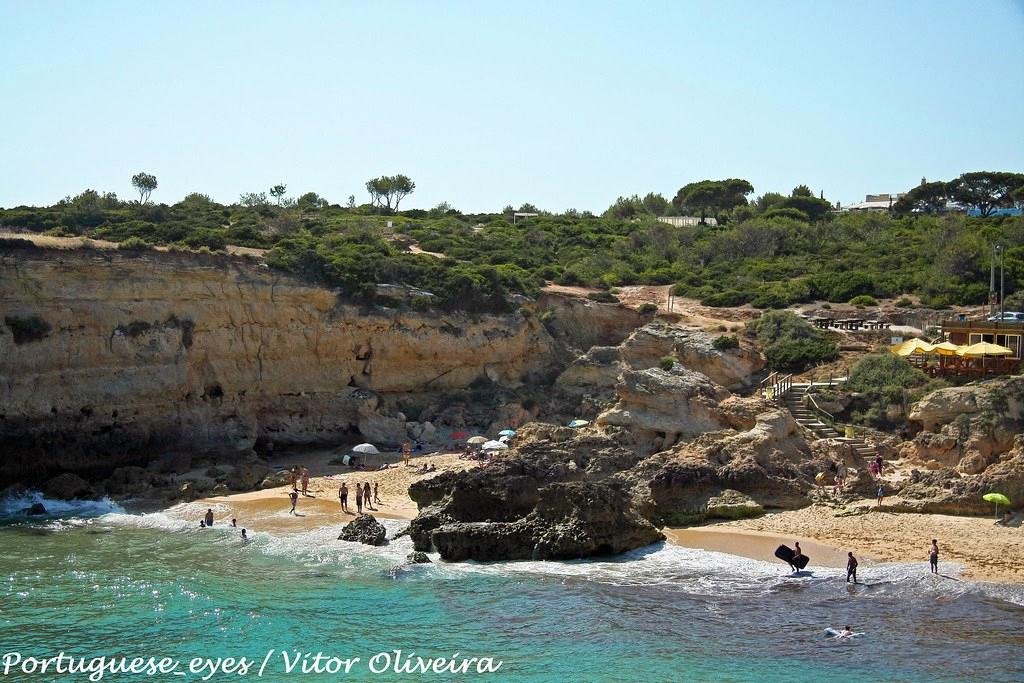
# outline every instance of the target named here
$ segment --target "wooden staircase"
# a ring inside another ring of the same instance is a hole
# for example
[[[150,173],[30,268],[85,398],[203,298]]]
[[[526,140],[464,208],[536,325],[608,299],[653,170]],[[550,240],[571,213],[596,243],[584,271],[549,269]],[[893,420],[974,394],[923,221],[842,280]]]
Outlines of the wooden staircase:
[[[834,439],[850,444],[859,457],[869,459],[875,457],[875,449],[858,437],[847,437],[836,428],[833,416],[815,405],[811,388],[819,386],[832,386],[833,382],[826,384],[792,383],[784,393],[777,400],[790,411],[796,421],[812,439]]]

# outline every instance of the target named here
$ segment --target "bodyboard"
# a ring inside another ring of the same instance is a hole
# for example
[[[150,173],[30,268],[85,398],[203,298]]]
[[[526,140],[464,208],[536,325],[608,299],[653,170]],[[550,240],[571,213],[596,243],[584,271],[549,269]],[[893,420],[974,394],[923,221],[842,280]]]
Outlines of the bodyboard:
[[[776,549],[774,553],[775,557],[785,562],[790,563],[794,555],[794,550],[783,544]]]

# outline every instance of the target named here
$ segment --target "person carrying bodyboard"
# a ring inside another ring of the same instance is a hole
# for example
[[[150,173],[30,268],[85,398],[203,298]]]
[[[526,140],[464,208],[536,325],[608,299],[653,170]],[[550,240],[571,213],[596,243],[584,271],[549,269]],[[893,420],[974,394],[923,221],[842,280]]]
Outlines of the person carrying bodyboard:
[[[778,547],[775,552],[775,556],[788,564],[794,573],[798,572],[806,567],[810,559],[803,554],[797,541],[794,550],[783,544]]]

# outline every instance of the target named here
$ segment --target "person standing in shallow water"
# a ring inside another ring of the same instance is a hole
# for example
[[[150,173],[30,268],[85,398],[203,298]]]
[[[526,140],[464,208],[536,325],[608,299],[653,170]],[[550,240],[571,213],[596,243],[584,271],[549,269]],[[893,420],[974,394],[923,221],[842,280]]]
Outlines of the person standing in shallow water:
[[[847,577],[847,582],[849,583],[852,577],[854,584],[858,583],[856,575],[858,564],[859,564],[852,551],[848,552]]]
[[[939,552],[937,544],[937,539],[932,539],[932,543],[929,554],[930,571],[934,574],[938,574],[938,560]]]
[[[295,514],[296,507],[298,498],[298,493],[295,489],[289,494],[291,505],[290,514]]]
[[[212,527],[214,523],[214,515],[212,509],[208,509],[205,516],[205,522],[207,527]]]

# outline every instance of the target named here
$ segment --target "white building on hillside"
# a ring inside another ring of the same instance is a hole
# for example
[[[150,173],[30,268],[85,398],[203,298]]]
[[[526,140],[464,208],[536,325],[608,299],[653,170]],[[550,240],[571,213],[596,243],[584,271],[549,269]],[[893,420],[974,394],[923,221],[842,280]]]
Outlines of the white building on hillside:
[[[658,221],[672,225],[676,227],[700,225],[700,217],[688,216],[663,216],[657,218]],[[713,226],[717,226],[717,219],[713,217],[708,217],[704,220],[706,225]]]
[[[907,193],[896,193],[894,194],[880,194],[874,195],[870,194],[866,195],[865,201],[837,207],[840,212],[888,212],[899,198],[903,197]]]

